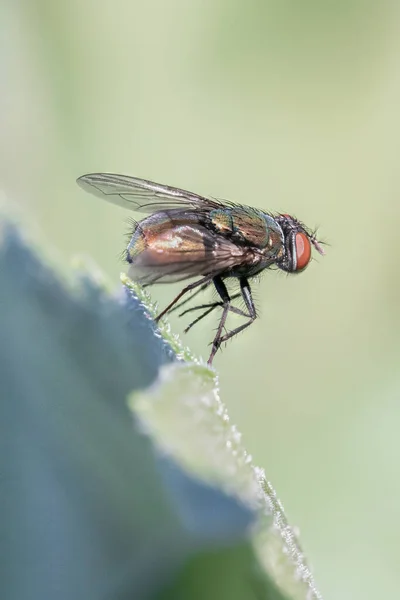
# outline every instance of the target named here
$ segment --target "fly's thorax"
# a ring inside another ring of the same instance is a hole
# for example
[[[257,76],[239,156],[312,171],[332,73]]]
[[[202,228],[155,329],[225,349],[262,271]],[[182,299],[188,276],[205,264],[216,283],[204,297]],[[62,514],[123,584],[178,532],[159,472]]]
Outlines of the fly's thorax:
[[[209,212],[209,224],[215,232],[229,238],[233,242],[241,245],[252,246],[258,249],[269,249],[273,252],[276,247],[283,243],[283,235],[278,223],[271,217],[267,214],[261,211],[247,207],[236,206],[231,208],[231,207],[216,209]]]

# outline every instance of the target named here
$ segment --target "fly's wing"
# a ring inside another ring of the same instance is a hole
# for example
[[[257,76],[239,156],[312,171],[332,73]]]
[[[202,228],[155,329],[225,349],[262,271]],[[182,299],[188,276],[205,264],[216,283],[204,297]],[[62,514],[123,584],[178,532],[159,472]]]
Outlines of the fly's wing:
[[[249,253],[248,249],[236,245],[222,236],[218,236],[203,226],[183,225],[178,223],[160,231],[147,230],[139,225],[132,238],[127,250],[127,256],[130,263],[129,274],[133,279],[143,284],[150,285],[154,283],[166,283],[175,282],[201,275],[212,277],[223,274],[235,267],[248,264],[253,258]]]
[[[207,198],[188,191],[138,178],[123,175],[103,173],[94,173],[81,176],[77,182],[83,189],[112,203],[127,209],[148,213],[152,213],[162,210],[185,207],[208,211],[224,205],[216,200]]]

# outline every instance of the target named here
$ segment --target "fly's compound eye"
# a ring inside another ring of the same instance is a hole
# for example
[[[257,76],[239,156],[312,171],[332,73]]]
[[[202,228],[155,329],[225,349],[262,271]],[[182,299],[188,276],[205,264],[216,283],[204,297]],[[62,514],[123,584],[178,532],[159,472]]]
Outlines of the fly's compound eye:
[[[311,259],[312,249],[313,244],[319,253],[323,252],[321,247],[311,234],[307,231],[301,223],[289,215],[285,214],[281,214],[277,218],[282,230],[285,249],[285,255],[282,261],[277,262],[278,267],[289,273],[298,273],[304,270],[308,265]]]
[[[310,241],[308,237],[305,233],[301,232],[297,232],[294,236],[292,249],[293,263],[293,271],[298,272],[306,268],[311,258],[311,245]]]

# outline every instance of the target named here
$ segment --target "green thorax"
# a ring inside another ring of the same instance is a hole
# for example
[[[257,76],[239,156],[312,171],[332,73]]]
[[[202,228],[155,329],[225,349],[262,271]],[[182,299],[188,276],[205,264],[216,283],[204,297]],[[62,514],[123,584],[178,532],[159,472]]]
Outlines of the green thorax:
[[[261,249],[268,247],[266,246],[274,247],[282,244],[283,235],[279,224],[269,215],[261,211],[245,207],[232,207],[212,210],[209,215],[211,223],[215,231],[233,239],[238,242],[254,246]]]

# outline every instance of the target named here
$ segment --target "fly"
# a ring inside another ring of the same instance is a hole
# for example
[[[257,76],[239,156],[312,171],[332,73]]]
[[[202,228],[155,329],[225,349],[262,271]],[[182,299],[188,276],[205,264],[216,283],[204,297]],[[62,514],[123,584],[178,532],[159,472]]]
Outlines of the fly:
[[[298,273],[304,270],[311,260],[312,246],[323,256],[324,251],[313,232],[295,218],[287,214],[273,214],[250,207],[206,197],[181,189],[129,176],[103,173],[82,175],[77,181],[82,188],[124,208],[149,214],[136,225],[126,251],[126,260],[130,265],[128,273],[132,279],[144,285],[182,281],[192,278],[199,277],[184,287],[181,291],[157,317],[156,322],[169,312],[185,304],[187,299],[177,304],[180,299],[191,290],[196,290],[195,295],[213,284],[220,298],[218,301],[186,309],[182,314],[200,309],[205,311],[186,328],[185,332],[218,307],[223,310],[208,361],[210,366],[215,355],[222,344],[252,324],[257,315],[248,279],[274,266],[288,273]],[[247,320],[232,331],[224,332],[225,325],[229,312],[242,316]],[[231,297],[225,282],[231,278],[238,280],[241,291]],[[233,305],[232,301],[241,296],[247,310],[242,310]]]

